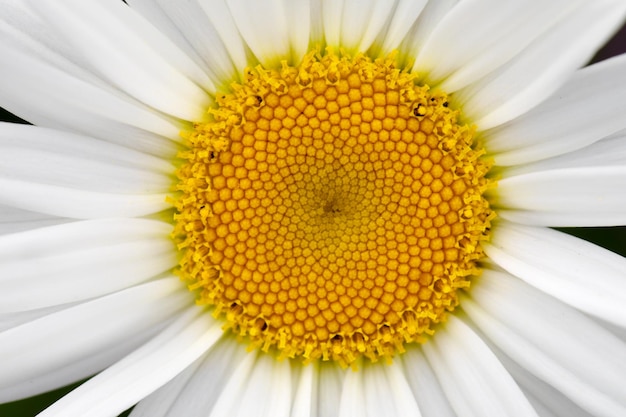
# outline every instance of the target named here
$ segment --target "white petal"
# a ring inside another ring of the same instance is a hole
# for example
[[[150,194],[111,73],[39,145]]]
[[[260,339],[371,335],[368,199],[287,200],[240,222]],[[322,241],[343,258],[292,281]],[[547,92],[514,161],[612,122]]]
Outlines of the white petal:
[[[60,416],[65,417],[93,417],[117,415],[172,379],[209,349],[222,335],[221,322],[215,320],[204,310],[195,306],[191,306],[156,337],[118,362],[89,380],[42,412],[39,416],[44,417]]]
[[[400,60],[403,65],[415,65],[415,56],[423,47],[442,20],[459,4],[459,0],[438,0],[436,1],[428,1],[398,49],[400,52]],[[428,74],[417,74],[423,79]]]
[[[70,154],[84,158],[89,158],[99,162],[107,162],[125,167],[132,167],[154,173],[171,174],[175,168],[170,159],[157,157],[138,151],[97,139],[92,136],[76,134],[61,130],[42,127],[11,123],[0,123],[0,143],[4,146],[22,147],[28,149],[38,149],[43,151]]]
[[[49,227],[0,237],[0,312],[11,312],[29,310],[93,298],[126,288],[145,281],[174,267],[177,263],[175,246],[168,235],[171,231],[171,225],[157,221],[141,219],[119,219],[119,220],[85,221]]]
[[[559,169],[536,172],[505,178],[499,181],[496,188],[488,192],[494,196],[494,207],[502,218],[516,222],[534,225],[561,226],[612,226],[626,224],[626,193],[617,191],[626,189],[626,166],[606,166]]]
[[[316,408],[318,411],[318,417],[337,417],[340,406],[340,400],[342,396],[343,384],[346,373],[351,371],[341,370],[335,363],[331,364],[321,363],[320,368],[317,404]]]
[[[512,378],[483,341],[466,325],[454,316],[450,316],[447,324],[430,340],[423,345],[423,350],[452,406],[459,417],[472,416],[482,417],[521,416],[536,417],[536,414]]]
[[[0,38],[6,46],[11,46],[15,50],[22,51],[31,57],[35,57],[68,74],[86,81],[98,84],[100,80],[92,74],[71,60],[77,58],[67,46],[51,31],[44,18],[40,16],[24,1],[5,1],[0,4]]]
[[[557,388],[573,401],[594,415],[616,417],[626,415],[626,386],[623,382],[626,374],[626,344],[579,312],[529,286],[522,281],[504,273],[486,270],[470,293],[471,299],[462,299],[463,308],[472,320],[500,349],[527,370]]]
[[[401,417],[409,416],[418,417],[422,416],[412,392],[401,364],[395,362],[389,365],[380,363],[366,364],[363,370],[365,384],[365,388],[364,392],[365,396],[366,415],[372,417],[386,416],[390,417],[394,416]]]
[[[457,90],[485,76],[515,56],[529,44],[580,3],[580,1],[562,0],[546,2],[539,0],[519,0],[503,2],[498,0],[471,0],[462,2],[444,18],[418,53],[413,71],[427,75],[428,84],[438,84],[443,81],[441,88],[449,93]]]
[[[125,0],[124,2],[139,14],[162,34],[166,36],[172,42],[190,59],[198,66],[206,70],[205,64],[199,54],[190,43],[191,41],[187,36],[188,34],[192,37],[199,33],[207,34],[202,27],[202,16],[205,12],[197,13],[197,2],[184,2],[181,7],[177,7],[169,8],[171,2],[164,2],[157,0]]]
[[[56,368],[46,373],[41,373],[35,378],[13,385],[7,390],[2,389],[0,393],[1,402],[12,401],[18,399],[23,400],[27,397],[44,393],[88,378],[136,349],[162,330],[167,320],[162,320],[161,322],[143,330],[130,333],[124,338],[120,338],[115,344],[108,347],[104,350],[94,351],[88,356],[79,360],[73,359],[69,361],[62,367]]]
[[[222,393],[216,401],[213,409],[209,415],[210,417],[233,416],[232,410],[237,407],[248,385],[248,381],[256,363],[257,358],[259,354],[258,349],[251,352],[248,352],[236,366],[230,378],[223,388]]]
[[[368,0],[344,0],[340,1],[330,0],[322,2],[323,21],[326,45],[336,49],[342,48],[352,53],[364,52],[375,42],[381,43],[383,39],[378,39],[384,26],[392,15],[394,2],[387,0],[382,1]]]
[[[79,303],[71,304],[60,305],[33,310],[7,313],[0,313],[0,332],[20,325],[35,320],[39,318],[70,307]]]
[[[0,53],[3,57],[3,64],[0,68],[0,94],[3,98],[3,106],[13,113],[37,125],[51,127],[80,133],[168,159],[173,158],[177,151],[177,144],[170,139],[178,140],[182,125],[173,123],[164,116],[149,110],[130,100],[115,94],[107,89],[75,77],[19,50],[6,46],[0,41]]]
[[[302,57],[308,48],[309,40],[308,36],[310,24],[310,10],[308,2],[283,0],[274,0],[267,2],[260,2],[252,0],[229,0],[228,5],[240,33],[256,56],[263,65],[271,67],[279,65],[281,60],[288,59],[292,64],[299,63]]]
[[[103,219],[77,222],[29,231],[11,236],[3,236],[0,240],[0,259],[4,262],[40,255],[57,255],[72,250],[79,250],[87,245],[106,245],[143,236],[148,237],[164,237],[171,231],[171,226],[163,222],[146,219]],[[62,241],[63,245],[59,246]]]
[[[167,193],[172,186],[175,167],[163,160],[123,147],[92,138],[39,127],[5,123],[0,123],[0,177],[86,190],[98,190],[102,192],[126,194],[141,193]]]
[[[324,35],[324,39],[327,45],[337,46],[342,45],[341,40],[341,32],[343,13],[343,0],[320,0],[321,9],[321,17]],[[360,28],[361,33],[364,28]]]
[[[365,402],[365,396],[364,377],[362,369],[358,370],[350,370],[345,373],[345,378],[343,382],[343,387],[340,400],[338,417],[363,417],[367,415],[366,412],[367,408]]]
[[[313,417],[317,416],[317,406],[316,402],[319,376],[319,369],[313,363],[305,366],[299,366],[300,370],[298,374],[298,380],[294,396],[294,400],[291,412],[291,417]]]
[[[166,201],[166,194],[150,194],[140,195],[105,193],[93,191],[80,190],[30,182],[0,178],[0,204],[10,205],[26,210],[35,211],[55,216],[81,219],[115,217],[138,217],[156,213],[171,207]]]
[[[381,49],[383,54],[387,54],[398,48],[415,23],[427,4],[429,0],[397,0],[391,19],[387,26],[386,31],[380,35],[384,35],[382,42]]]
[[[95,0],[68,0],[61,5],[53,1],[38,1],[36,7],[38,12],[47,17],[48,23],[63,40],[71,45],[74,52],[85,62],[85,66],[124,92],[144,103],[167,114],[186,120],[200,120],[210,103],[209,97],[195,82],[211,87],[208,77],[202,77],[201,72],[193,63],[164,36],[141,18],[122,2],[102,2]]]
[[[228,381],[231,377],[246,354],[245,346],[232,337],[224,337],[212,347],[184,389],[173,403],[167,415],[169,417],[183,416],[188,417],[207,417],[223,393]],[[148,400],[153,403],[159,404],[156,391]],[[146,417],[151,417],[150,413],[146,412]],[[201,392],[201,397],[197,394]]]
[[[141,14],[163,33],[168,35],[171,40],[209,74],[214,83],[216,88],[228,80],[237,79],[241,76],[243,67],[238,67],[237,63],[245,62],[245,55],[244,42],[238,34],[231,17],[223,2],[202,2],[192,1],[183,3],[164,0],[131,0],[126,2]],[[222,20],[222,25],[229,24],[232,29],[229,36],[224,39],[211,20],[212,20]],[[233,60],[231,55],[243,56],[243,59]],[[208,89],[212,93],[216,92]]]
[[[193,378],[196,371],[205,357],[201,357],[170,381],[139,402],[132,410],[130,417],[164,417],[170,415],[172,406],[178,399],[188,391],[187,388],[188,382]],[[193,414],[181,414],[188,417],[194,416]]]
[[[602,0],[593,2],[586,2],[569,16],[563,19],[561,24],[554,27],[530,45],[513,60],[479,81],[455,93],[454,100],[463,110],[468,119],[478,126],[479,131],[497,126],[513,119],[528,111],[554,93],[574,72],[578,68],[591,58],[594,53],[612,34],[621,24],[626,13],[626,3],[615,0]]]
[[[626,94],[626,55],[622,55],[585,68],[575,73],[573,77],[551,97],[524,115],[505,124],[486,131],[481,134],[490,153],[494,155],[497,165],[503,166],[516,165],[543,159],[580,149],[626,127],[626,121],[623,115],[626,111],[626,102],[622,99]]]
[[[225,353],[231,356],[225,363],[217,365],[218,379],[209,384],[211,401],[215,404],[213,409],[210,413],[211,417],[224,416],[239,416],[243,417],[254,415],[272,417],[288,417],[291,409],[292,399],[291,365],[289,360],[279,361],[271,355],[263,352],[257,352],[240,355],[245,351],[239,346],[231,346],[226,346]],[[220,357],[213,358],[209,357],[206,362],[206,373],[203,379],[213,379],[213,375],[211,363]],[[197,416],[206,415],[211,406],[210,402],[201,414],[199,409]],[[231,355],[234,350],[240,351],[234,359]],[[205,390],[199,382],[196,390]]]
[[[491,241],[483,246],[487,255],[500,266],[535,287],[585,312],[626,328],[626,258],[581,239],[547,228],[528,227],[501,221],[494,225]]]
[[[292,389],[290,364],[289,360],[280,361],[268,354],[261,352],[258,357],[246,382],[231,408],[228,415],[239,417],[245,417],[253,415],[261,417],[288,417],[291,407]],[[226,396],[234,394],[225,390],[222,395]]]
[[[300,0],[296,1],[290,0],[283,0],[283,6],[287,15],[288,31],[288,35],[290,42],[290,51],[295,63],[299,63],[304,55],[308,52],[310,43],[311,23],[312,18],[311,5],[311,0]]]
[[[310,12],[311,18],[310,27],[309,42],[311,47],[318,45],[324,45],[325,41],[324,28],[324,19],[323,6],[322,1],[313,1],[310,5]]]
[[[558,169],[571,168],[617,166],[626,166],[626,129],[581,149],[550,158],[537,161],[526,164],[503,168],[500,170],[502,177],[510,177],[528,173]]]
[[[150,335],[154,327],[161,324],[177,311],[192,302],[192,297],[176,278],[169,278],[141,285],[47,315],[0,333],[0,357],[12,359],[0,361],[0,402],[26,397],[55,388],[86,377],[100,370],[126,353],[140,341]],[[127,340],[133,342],[120,350],[118,345],[124,345]],[[117,356],[111,357],[109,350],[114,350]],[[130,340],[139,335],[139,340]]]
[[[10,206],[0,205],[0,235],[11,234],[43,227],[66,223],[70,221],[69,219],[52,216],[34,212],[18,209]]]
[[[420,348],[416,347],[408,347],[407,352],[399,358],[403,363],[405,373],[423,416],[428,417],[434,416],[441,417],[456,417],[452,409],[448,400],[445,396],[437,379]]]
[[[523,390],[526,396],[541,417],[591,417],[589,413],[583,410],[566,397],[559,391],[549,384],[537,378],[503,353],[496,347],[492,345],[490,347],[494,350],[500,360]]]
[[[596,317],[589,315],[589,317],[595,321],[599,325],[604,328],[615,336],[617,337],[625,343],[626,343],[626,328],[615,325],[604,320],[599,319]]]
[[[341,29],[341,38],[340,45],[349,49],[355,49],[358,51],[365,51],[372,45],[379,35],[391,13],[395,2],[387,0],[383,1],[367,0],[344,0],[343,3]]]
[[[250,52],[237,28],[236,24],[227,5],[227,0],[197,0],[205,13],[218,33],[230,57],[238,70],[237,76],[241,77],[245,68],[249,65],[249,58]]]
[[[67,217],[81,217],[104,216],[147,214],[169,208],[165,201],[165,195],[172,183],[170,176],[174,169],[172,165],[160,159],[128,149],[87,137],[36,127],[11,124],[0,124],[0,160],[1,164],[0,179],[4,192],[0,199],[3,203],[27,210],[37,211],[51,215]],[[49,198],[56,191],[60,194],[54,200]],[[98,201],[90,201],[89,196],[93,196]],[[29,190],[38,194],[30,195]],[[77,204],[84,207],[72,207]],[[98,208],[98,203],[105,205]]]

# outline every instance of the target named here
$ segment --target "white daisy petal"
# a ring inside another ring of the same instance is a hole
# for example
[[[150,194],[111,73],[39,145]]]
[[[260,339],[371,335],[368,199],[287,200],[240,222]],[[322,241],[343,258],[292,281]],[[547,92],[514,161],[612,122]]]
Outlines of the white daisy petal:
[[[259,351],[255,350],[246,354],[236,365],[236,367],[232,373],[230,378],[223,388],[222,393],[217,399],[209,417],[233,416],[233,410],[237,407],[248,385],[248,381],[257,361]]]
[[[39,127],[5,123],[0,123],[0,177],[18,179],[24,181],[88,190],[97,189],[102,192],[126,194],[149,193],[164,193],[170,190],[173,182],[172,173],[175,169],[173,165],[161,159],[126,148],[92,138]]]
[[[326,44],[331,47],[338,48],[343,48],[353,53],[366,51],[381,35],[382,30],[388,22],[395,6],[394,1],[356,0],[347,0],[337,1],[332,0],[322,2],[322,14]]]
[[[36,395],[85,379],[97,373],[139,347],[164,328],[164,325],[170,317],[168,316],[159,323],[140,331],[129,332],[125,338],[120,338],[114,345],[106,346],[102,351],[94,351],[86,358],[68,360],[64,366],[56,368],[46,373],[38,373],[36,378],[25,381],[12,385],[7,389],[0,389],[0,402],[17,400]],[[66,339],[65,343],[71,343],[71,340]]]
[[[494,154],[497,165],[502,166],[518,165],[567,153],[584,147],[618,131],[626,128],[626,120],[622,116],[626,111],[626,104],[623,98],[626,94],[626,54],[587,67],[575,73],[572,78],[551,97],[524,115],[505,124],[486,131],[481,134],[490,153]]]
[[[63,40],[71,45],[74,52],[80,55],[86,66],[124,92],[144,103],[167,114],[186,120],[198,120],[202,118],[207,107],[210,103],[209,97],[198,84],[212,88],[211,81],[171,42],[122,2],[102,2],[95,0],[69,0],[61,5],[53,1],[38,1],[36,7],[38,12],[47,17],[47,22]],[[115,65],[106,65],[110,61],[115,61]],[[78,32],[82,36],[73,36]]]
[[[118,359],[132,347],[149,336],[145,331],[153,331],[176,312],[191,302],[189,292],[182,288],[178,279],[173,277],[148,283],[65,309],[42,317],[0,333],[0,357],[12,359],[0,361],[0,403],[26,397],[58,387],[91,375]],[[117,346],[123,344],[122,352]],[[113,350],[118,356],[111,356]],[[132,340],[135,334],[139,339]],[[133,342],[127,345],[124,341]]]
[[[72,220],[19,209],[10,206],[0,205],[0,236],[7,234],[16,233],[33,229],[61,224],[71,221]]]
[[[404,371],[423,416],[428,417],[434,416],[441,417],[456,417],[434,373],[419,347],[408,347],[407,352],[398,359],[402,361]]]
[[[536,413],[512,378],[483,341],[471,329],[455,316],[451,316],[444,328],[438,330],[437,335],[422,346],[423,350],[452,406],[459,417],[472,416],[489,417],[514,416],[535,417]]]
[[[31,56],[36,56],[69,74],[87,81],[98,82],[114,90],[112,85],[101,78],[98,71],[94,71],[93,66],[86,56],[77,54],[71,43],[66,42],[62,33],[54,29],[54,25],[49,16],[39,12],[39,2],[19,1],[12,1],[0,3],[0,32],[4,35],[2,40],[8,45],[13,45],[19,50],[28,51]],[[186,51],[182,52],[166,41],[162,34],[150,28],[141,20],[131,14],[126,6],[115,5],[108,8],[116,13],[116,17],[140,32],[143,41],[147,43],[179,71],[201,84],[207,83],[208,79],[201,66],[190,64]]]
[[[365,388],[364,389],[364,400],[366,415],[372,417],[386,416],[393,417],[391,416],[403,417],[407,416],[418,417],[422,416],[418,407],[417,403],[402,369],[398,366],[386,366],[379,363],[365,365],[362,371],[356,371],[363,374]],[[353,414],[357,416],[364,414]]]
[[[559,169],[589,167],[622,166],[626,166],[626,129],[594,143],[581,149],[550,158],[537,161],[522,165],[518,165],[501,169],[502,177],[511,177],[528,173]]]
[[[571,75],[575,70],[589,60],[599,45],[606,41],[621,24],[626,13],[626,3],[618,0],[602,0],[594,2],[586,2],[558,25],[552,28],[544,35],[535,41],[516,57],[508,63],[489,75],[455,93],[454,100],[463,109],[464,115],[482,130],[488,129],[509,121],[528,111],[554,93]],[[543,62],[550,62],[550,65],[536,65]]]
[[[207,4],[195,1],[187,2],[183,8],[178,3],[169,1],[131,0],[126,3],[141,14],[163,33],[167,34],[170,39],[208,73],[217,88],[226,81],[239,77],[243,69],[236,65],[231,56],[236,53],[244,57],[236,62],[245,61],[245,52],[243,40],[238,36],[233,36],[223,39],[220,33],[211,21],[211,16],[220,15],[222,21],[230,21],[233,31],[238,32],[227,12],[226,17],[216,9],[218,3],[212,1],[207,14],[206,10]],[[225,7],[224,3],[219,3],[219,6]],[[215,90],[207,89],[214,94]]]
[[[0,313],[0,332],[20,325],[28,322],[64,309],[71,307],[74,304],[67,304],[63,305],[59,305],[33,310],[5,313]]]
[[[301,0],[297,1],[287,0],[283,0],[283,4],[287,17],[290,45],[290,51],[292,58],[297,64],[301,59],[309,50],[312,16],[311,5],[311,0]]]
[[[146,219],[125,219],[107,219],[77,222],[28,231],[10,236],[3,236],[0,240],[0,259],[5,262],[25,257],[40,256],[51,256],[66,253],[71,250],[79,250],[88,245],[106,245],[126,240],[131,241],[143,236],[156,238],[167,236],[171,231],[171,225],[159,221]]]
[[[96,139],[38,127],[9,124],[0,124],[0,187],[3,191],[0,195],[0,204],[23,210],[37,212],[50,216],[77,218],[120,217],[134,217],[158,212],[171,207],[166,201],[166,195],[172,183],[171,174],[173,166],[161,159]]]
[[[317,406],[316,402],[319,376],[319,369],[313,364],[299,367],[298,379],[291,412],[291,417],[313,417],[317,416]]]
[[[507,220],[531,225],[564,226],[610,226],[626,224],[626,193],[615,191],[626,189],[626,166],[603,166],[547,170],[508,177],[498,181],[497,187],[487,193],[493,195],[498,215]]]
[[[496,347],[491,345],[498,358],[520,386],[531,403],[541,417],[592,417],[589,413],[580,408],[552,386],[536,377],[507,356]]]
[[[35,57],[68,74],[80,79],[98,84],[97,77],[70,60],[76,58],[72,52],[71,48],[67,48],[67,45],[59,41],[57,37],[49,30],[45,19],[41,18],[25,1],[5,1],[0,4],[0,39],[5,46],[10,46],[15,50],[26,52],[31,56]]]
[[[401,51],[401,61],[406,64],[415,65],[415,55],[416,51],[420,51],[428,40],[435,29],[450,11],[459,4],[459,0],[439,0],[437,1],[428,1],[415,22],[398,49]],[[427,74],[417,74],[423,77]]]
[[[171,225],[162,222],[140,219],[117,219],[119,220],[85,221],[43,228],[0,237],[0,312],[22,311],[83,300],[107,294],[145,281],[174,267],[177,262],[174,245],[168,235],[171,231]]]
[[[194,49],[187,37],[188,33],[194,35],[198,32],[204,30],[193,27],[202,21],[202,17],[194,13],[187,13],[192,11],[196,11],[197,2],[186,2],[185,7],[169,8],[171,2],[162,2],[158,0],[125,0],[125,3],[138,13],[161,33],[166,36],[189,58],[193,60],[196,65],[208,72],[204,62],[200,56],[198,51]]]
[[[356,371],[349,370],[345,374],[339,407],[338,417],[358,417],[367,415],[367,409],[365,401],[364,373],[361,371]]]
[[[196,371],[205,357],[201,357],[170,381],[139,402],[132,410],[130,417],[165,417],[169,415],[175,415],[170,412],[173,404],[178,401],[179,397],[187,391],[188,382],[193,378]],[[184,414],[178,414],[188,417],[192,417],[194,414],[186,413]]]
[[[340,407],[340,402],[342,397],[343,383],[346,373],[351,371],[342,370],[333,364],[320,364],[319,384],[317,390],[319,394],[317,400],[318,417],[334,417],[338,415]]]
[[[203,9],[205,13],[218,33],[227,50],[230,57],[238,71],[237,76],[241,76],[242,71],[249,65],[249,50],[246,45],[229,10],[227,3],[228,0],[213,0],[213,1],[199,0],[199,4]]]
[[[618,326],[609,322],[597,318],[591,315],[588,316],[595,321],[599,325],[604,328],[615,336],[621,340],[626,343],[626,328]]]
[[[295,63],[300,62],[303,54],[307,51],[309,42],[310,10],[308,2],[281,0],[274,0],[270,2],[261,2],[250,0],[228,0],[228,6],[240,33],[256,56],[263,65],[271,67],[279,65],[281,60],[288,58],[290,62]]]
[[[585,312],[626,328],[626,258],[581,239],[551,229],[524,226],[501,221],[494,226],[491,240],[483,246],[487,255],[501,267],[539,289]]]
[[[6,46],[0,42],[0,53],[3,57],[3,64],[0,70],[0,94],[3,98],[3,106],[15,114],[37,125],[56,128],[80,133],[165,158],[171,159],[177,153],[177,144],[170,139],[178,139],[182,125],[173,123],[162,116],[95,84],[74,77],[30,55]],[[21,87],[28,84],[27,90]]]
[[[486,270],[470,293],[470,297],[462,300],[463,309],[488,337],[505,353],[527,370],[558,389],[580,406],[596,416],[626,416],[626,387],[623,383],[626,372],[626,347],[624,343],[581,313],[515,278],[505,273]]]
[[[428,4],[428,0],[398,0],[393,11],[393,15],[384,32],[380,34],[385,36],[381,43],[382,54],[387,54],[397,49],[411,29],[420,15]]]
[[[25,210],[35,211],[55,216],[82,219],[110,217],[137,217],[159,212],[170,207],[170,203],[166,203],[166,194],[125,194],[80,190],[58,186],[4,178],[0,178],[0,188],[3,192],[0,196],[0,204],[9,205]]]
[[[174,417],[180,416],[193,417],[203,417],[207,416],[222,394],[227,382],[246,354],[245,347],[240,345],[237,341],[230,338],[223,338],[215,344],[204,358],[185,388],[174,401],[169,410],[167,416]],[[147,400],[152,403],[158,403],[158,396],[156,392]],[[203,392],[200,397],[197,392]],[[147,417],[152,415],[146,412]]]
[[[496,0],[472,0],[461,2],[444,18],[418,53],[413,71],[427,75],[428,82],[432,84],[441,84],[441,88],[450,93],[455,91],[479,79],[510,60],[540,35],[557,22],[581,2],[577,1],[560,0],[547,2],[539,0],[519,0],[504,2]]]
[[[309,38],[310,46],[321,45],[325,44],[324,23],[324,14],[322,8],[322,1],[311,1],[310,4],[310,13],[311,17],[310,26],[310,31]]]
[[[319,3],[321,7],[321,18],[325,42],[329,45],[342,45],[341,40],[341,32],[343,13],[343,8],[344,0],[321,0]],[[359,31],[362,32],[363,28]]]
[[[288,360],[278,361],[273,357],[269,355],[261,355],[254,367],[245,396],[242,398],[241,405],[236,415],[242,417],[249,416],[255,414],[261,417],[288,417],[291,409],[292,390],[291,373],[290,364]]]
[[[359,0],[344,0],[343,3],[341,27],[341,36],[340,45],[349,49],[353,49],[359,51],[365,51],[372,45],[380,33],[390,15],[393,10],[394,2],[388,0],[384,1],[368,0],[363,1]]]
[[[204,353],[222,336],[221,322],[213,320],[201,308],[191,306],[165,329],[147,343],[77,388],[38,415],[44,417],[61,416],[65,417],[80,416],[102,417],[114,415],[123,411],[175,377]]]
[[[238,417],[245,417],[253,415],[261,417],[288,417],[291,406],[291,373],[289,361],[278,361],[272,356],[265,354],[261,354],[257,358],[244,384],[235,391],[230,391],[228,386],[221,395],[231,400],[228,414],[223,414],[225,409],[218,408],[222,399],[221,396],[216,405],[211,417],[226,415]]]

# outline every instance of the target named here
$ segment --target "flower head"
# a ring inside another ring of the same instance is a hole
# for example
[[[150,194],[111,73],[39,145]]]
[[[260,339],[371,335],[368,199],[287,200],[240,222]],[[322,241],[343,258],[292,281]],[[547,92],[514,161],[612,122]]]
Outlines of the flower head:
[[[0,81],[0,104],[36,126],[0,125],[0,392],[1,401],[11,401],[97,374],[40,415],[45,416],[112,416],[139,402],[131,415],[169,416],[484,415],[548,416],[587,413],[598,417],[626,414],[626,345],[620,335],[626,324],[624,258],[548,227],[625,225],[626,145],[624,110],[626,60],[622,57],[578,70],[626,17],[626,5],[620,1],[401,1],[171,2],[74,0],[61,2],[0,2],[2,74]]]

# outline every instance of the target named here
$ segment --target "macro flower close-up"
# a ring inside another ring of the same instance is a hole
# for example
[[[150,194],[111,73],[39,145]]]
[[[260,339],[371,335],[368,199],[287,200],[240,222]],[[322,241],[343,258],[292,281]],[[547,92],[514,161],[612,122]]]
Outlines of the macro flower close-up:
[[[43,417],[132,417],[382,417],[626,417],[626,257],[562,230],[626,225],[626,54],[587,65],[626,20],[624,0],[185,0],[0,0],[0,107],[24,123],[0,122],[0,403],[12,403],[75,383],[76,387],[36,415]]]

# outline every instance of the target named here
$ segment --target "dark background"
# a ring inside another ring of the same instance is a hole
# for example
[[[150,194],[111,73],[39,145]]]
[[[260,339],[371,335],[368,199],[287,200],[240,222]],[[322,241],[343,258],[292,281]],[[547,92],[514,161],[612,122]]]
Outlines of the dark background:
[[[0,405],[0,417],[32,417],[62,396],[76,387],[79,383],[24,400]],[[626,227],[599,228],[566,228],[561,230],[595,243],[620,254],[626,257]],[[626,52],[626,24],[607,45],[597,53],[591,62],[596,62]],[[0,121],[6,121],[18,123],[26,123],[25,121],[0,108]],[[119,417],[126,416],[130,413],[128,410]],[[10,360],[10,358],[1,358],[0,360]],[[624,190],[616,190],[616,192],[624,192]]]

